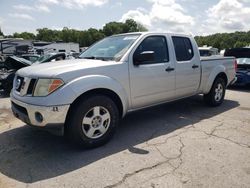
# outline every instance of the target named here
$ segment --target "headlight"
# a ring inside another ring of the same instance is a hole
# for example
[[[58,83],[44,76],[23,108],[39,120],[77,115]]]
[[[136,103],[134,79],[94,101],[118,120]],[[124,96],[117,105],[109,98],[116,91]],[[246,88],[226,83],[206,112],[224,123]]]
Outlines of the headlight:
[[[65,83],[60,79],[39,79],[36,84],[35,90],[33,95],[36,96],[46,96],[50,94],[62,86]]]

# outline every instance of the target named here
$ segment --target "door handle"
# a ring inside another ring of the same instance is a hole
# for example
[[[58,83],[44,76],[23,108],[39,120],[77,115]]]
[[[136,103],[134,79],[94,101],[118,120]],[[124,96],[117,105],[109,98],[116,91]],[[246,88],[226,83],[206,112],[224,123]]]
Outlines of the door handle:
[[[176,70],[173,68],[169,67],[165,69],[166,72],[170,72]]]
[[[194,64],[192,67],[194,69],[199,68],[199,66]]]

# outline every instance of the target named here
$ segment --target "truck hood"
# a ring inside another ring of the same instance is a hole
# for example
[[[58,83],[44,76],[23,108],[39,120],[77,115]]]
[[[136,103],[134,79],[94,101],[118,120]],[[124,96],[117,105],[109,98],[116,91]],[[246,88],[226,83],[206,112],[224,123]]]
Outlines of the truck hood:
[[[72,77],[74,76],[72,75],[79,76],[77,73],[81,72],[81,75],[83,75],[83,71],[86,72],[91,72],[88,70],[95,69],[101,67],[111,66],[112,65],[119,64],[119,62],[111,61],[94,60],[86,59],[76,59],[72,60],[68,60],[52,62],[40,64],[23,68],[17,71],[17,74],[24,77],[37,78],[62,78],[64,74],[71,74],[71,78]]]

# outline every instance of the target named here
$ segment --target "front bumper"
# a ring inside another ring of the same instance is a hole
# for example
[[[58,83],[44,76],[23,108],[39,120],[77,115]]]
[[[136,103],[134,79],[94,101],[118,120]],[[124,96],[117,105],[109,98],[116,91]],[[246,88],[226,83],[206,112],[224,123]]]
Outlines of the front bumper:
[[[16,117],[29,125],[37,126],[38,127],[53,126],[53,125],[58,127],[58,125],[60,126],[64,124],[66,119],[67,113],[70,105],[50,106],[38,106],[25,103],[17,100],[12,96],[11,97],[11,106],[13,113]]]

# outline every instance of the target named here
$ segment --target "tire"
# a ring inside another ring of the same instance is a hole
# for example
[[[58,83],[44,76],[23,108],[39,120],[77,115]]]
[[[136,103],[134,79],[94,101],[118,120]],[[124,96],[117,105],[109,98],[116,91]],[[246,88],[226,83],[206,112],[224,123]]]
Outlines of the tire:
[[[119,123],[120,118],[118,109],[115,103],[108,97],[100,95],[94,96],[85,98],[87,99],[82,99],[72,106],[70,111],[69,118],[67,118],[65,126],[65,133],[66,137],[70,139],[74,143],[85,148],[92,148],[100,146],[105,144],[111,139],[115,132],[116,127]]]
[[[226,88],[225,80],[223,78],[219,77],[214,81],[214,82],[210,91],[208,94],[204,94],[204,101],[210,106],[215,107],[221,105],[224,100],[224,99]]]

